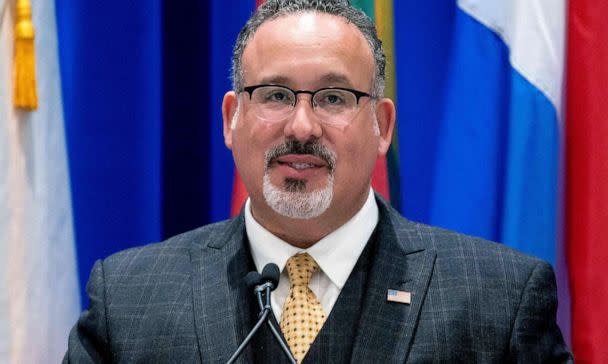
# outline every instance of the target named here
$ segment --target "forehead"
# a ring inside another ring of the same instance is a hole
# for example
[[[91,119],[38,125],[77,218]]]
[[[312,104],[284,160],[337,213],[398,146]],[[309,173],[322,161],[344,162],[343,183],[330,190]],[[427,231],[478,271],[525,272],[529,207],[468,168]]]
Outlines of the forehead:
[[[260,26],[244,50],[242,61],[243,67],[243,77],[245,84],[260,83],[279,83],[297,87],[316,87],[330,84],[369,88],[374,74],[374,61],[371,49],[366,39],[358,28],[341,17],[319,12],[302,12],[282,16],[266,22]]]

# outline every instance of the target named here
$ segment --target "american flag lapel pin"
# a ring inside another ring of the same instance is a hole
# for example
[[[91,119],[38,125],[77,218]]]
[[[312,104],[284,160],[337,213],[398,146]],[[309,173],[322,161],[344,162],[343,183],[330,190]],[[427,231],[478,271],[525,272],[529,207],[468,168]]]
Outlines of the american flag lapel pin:
[[[411,302],[411,292],[391,289],[389,289],[387,293],[387,301],[389,302],[393,302],[405,304],[410,304]]]

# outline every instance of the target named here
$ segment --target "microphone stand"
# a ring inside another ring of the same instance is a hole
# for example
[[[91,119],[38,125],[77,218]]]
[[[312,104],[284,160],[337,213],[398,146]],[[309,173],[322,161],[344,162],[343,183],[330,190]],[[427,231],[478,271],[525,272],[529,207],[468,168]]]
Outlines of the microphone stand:
[[[247,345],[250,342],[254,335],[259,329],[262,325],[267,319],[270,311],[266,310],[262,312],[261,311],[261,315],[254,327],[232,356],[228,361],[227,364],[231,364],[235,362],[238,357]]]
[[[276,339],[287,358],[292,364],[297,364],[297,363],[290,350],[273,324],[269,318],[266,321],[273,335]],[[266,304],[262,307],[262,302],[261,295],[258,296],[258,301],[261,310],[268,308],[272,313],[272,309],[270,301],[270,291],[271,291],[270,287],[266,287],[265,290]]]
[[[270,300],[271,289],[275,287],[271,282],[267,282],[255,288],[255,291],[260,311],[258,320],[250,332],[228,361],[227,364],[233,364],[265,321],[268,324],[273,335],[277,340],[282,350],[292,364],[297,364],[297,363],[290,350],[284,342],[277,330],[269,319],[269,316],[272,311]],[[265,303],[263,299],[263,292],[264,293],[265,299]]]

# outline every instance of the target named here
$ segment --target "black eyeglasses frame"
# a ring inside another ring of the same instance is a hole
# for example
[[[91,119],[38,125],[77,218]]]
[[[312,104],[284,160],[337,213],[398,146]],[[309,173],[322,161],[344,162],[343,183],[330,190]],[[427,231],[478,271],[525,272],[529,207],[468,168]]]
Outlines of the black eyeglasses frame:
[[[283,85],[271,84],[257,84],[259,85],[254,85],[243,87],[240,92],[248,92],[251,101],[253,92],[257,89],[263,87],[281,87],[286,89],[290,91],[295,95],[297,100],[298,94],[307,94],[311,95],[311,103],[314,98],[314,95],[321,91],[330,90],[339,90],[351,92],[355,95],[357,106],[361,97],[368,97],[373,100],[377,98],[370,94],[365,92],[353,89],[341,87],[327,87],[318,89],[313,91],[307,90],[294,90],[288,87]]]

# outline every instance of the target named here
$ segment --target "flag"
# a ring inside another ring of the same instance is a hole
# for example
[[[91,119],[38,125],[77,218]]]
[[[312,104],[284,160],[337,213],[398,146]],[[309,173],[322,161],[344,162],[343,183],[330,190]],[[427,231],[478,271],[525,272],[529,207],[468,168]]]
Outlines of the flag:
[[[608,82],[608,2],[600,0],[570,0],[569,4],[568,19],[566,146],[567,165],[566,180],[566,211],[568,260],[571,283],[572,317],[572,341],[575,358],[581,363],[608,363],[608,327],[604,321],[608,315],[608,209],[606,205],[608,199]]]
[[[389,289],[387,292],[387,300],[388,302],[392,302],[406,304],[410,304],[411,302],[411,292],[397,290]]]
[[[477,0],[460,0],[455,22],[454,41],[442,121],[439,133],[431,223],[502,242],[552,263],[556,263],[557,213],[556,205],[561,128],[561,104],[563,67],[565,2]]]
[[[461,0],[454,3],[433,1],[415,6],[395,1],[395,24],[404,24],[397,34],[406,34],[396,38],[399,90],[410,89],[398,94],[400,102],[400,152],[402,179],[402,204],[405,215],[414,219],[502,243],[549,262],[557,269],[560,280],[560,324],[567,337],[569,323],[562,226],[559,219],[562,213],[561,180],[564,128],[563,101],[566,1],[494,0]]]
[[[65,145],[54,5],[54,1],[38,1],[33,4],[33,24],[36,30],[35,46],[38,100],[38,110],[30,112],[15,109],[13,105],[13,35],[16,15],[15,0],[0,0],[0,362],[19,363],[60,362],[67,347],[68,334],[80,311],[71,208],[70,187]]]
[[[386,57],[386,78],[384,96],[391,99],[397,104],[396,60],[395,54],[393,0],[358,0],[353,2],[354,6],[358,7],[362,10],[375,22],[379,38],[380,38]],[[372,186],[376,192],[380,193],[383,197],[389,201],[394,208],[400,209],[400,199],[399,148],[399,141],[397,137],[399,128],[398,123],[396,123],[392,143],[386,156],[380,157],[378,159],[372,175]]]

